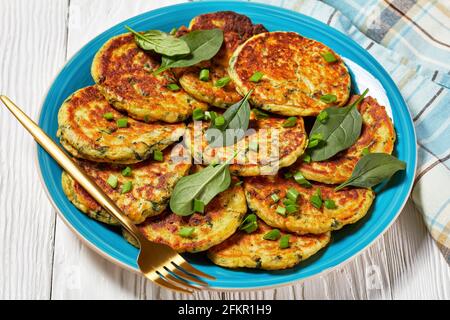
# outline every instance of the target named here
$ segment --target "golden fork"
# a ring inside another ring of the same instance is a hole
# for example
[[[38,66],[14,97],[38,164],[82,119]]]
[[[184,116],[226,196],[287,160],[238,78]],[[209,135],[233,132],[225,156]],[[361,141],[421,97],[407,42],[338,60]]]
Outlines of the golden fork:
[[[168,246],[151,242],[145,238],[127,216],[126,217],[117,206],[81,168],[33,121],[17,106],[6,96],[0,94],[0,99],[10,111],[18,120],[31,134],[38,143],[51,155],[53,159],[81,185],[99,204],[118,220],[127,231],[131,233],[138,242],[140,247],[139,255],[137,261],[139,267],[144,276],[162,287],[185,293],[193,294],[193,290],[199,290],[209,285],[197,277],[202,277],[214,280],[215,278],[198,270],[192,266],[180,255],[174,250]],[[189,281],[196,284],[194,285],[187,282]]]

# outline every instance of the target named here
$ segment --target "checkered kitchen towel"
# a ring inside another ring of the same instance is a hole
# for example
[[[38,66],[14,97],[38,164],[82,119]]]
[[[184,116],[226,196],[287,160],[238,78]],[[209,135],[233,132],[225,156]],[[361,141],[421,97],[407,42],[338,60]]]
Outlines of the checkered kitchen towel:
[[[432,236],[436,241],[446,260],[450,265],[450,0],[273,0],[249,0],[283,7],[310,16],[327,24],[351,37],[376,58],[390,74],[396,83],[409,107],[415,126],[418,142],[418,168],[411,198],[422,213],[426,224]]]
[[[311,0],[255,0],[261,2],[287,8],[315,18],[350,36],[377,59],[390,74],[400,89],[408,105],[414,121],[418,140],[418,170],[411,198],[422,213],[427,227],[450,265],[450,250],[450,0],[325,0],[321,1]]]

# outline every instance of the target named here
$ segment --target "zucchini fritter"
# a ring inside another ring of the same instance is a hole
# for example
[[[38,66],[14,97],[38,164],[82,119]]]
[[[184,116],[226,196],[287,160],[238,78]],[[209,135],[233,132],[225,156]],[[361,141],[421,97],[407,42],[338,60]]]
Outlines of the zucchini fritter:
[[[274,229],[258,219],[258,228],[255,232],[248,234],[243,231],[239,231],[235,234],[220,244],[213,247],[208,250],[208,257],[217,265],[229,268],[237,268],[241,267],[265,269],[266,270],[277,270],[290,268],[313,255],[326,246],[329,242],[331,237],[330,232],[316,235],[301,235],[289,234],[289,248],[281,249],[279,245],[279,240],[273,241],[263,239],[264,234]],[[285,231],[280,234],[285,235]]]
[[[126,164],[135,163],[147,159],[154,150],[162,150],[180,138],[186,129],[184,123],[176,124],[144,123],[128,118],[127,123],[126,127],[118,127],[117,120],[127,117],[114,109],[105,99],[95,86],[91,86],[79,90],[66,99],[58,112],[58,136],[63,147],[75,157],[86,159],[98,162],[106,162]],[[112,116],[110,120],[105,119],[105,114]]]
[[[188,68],[183,72],[179,80],[183,88],[191,95],[197,99],[214,106],[224,108],[240,100],[241,96],[236,91],[233,81],[223,87],[219,87],[214,85],[217,80],[228,76],[228,66],[229,58],[237,47],[253,35],[267,31],[261,24],[254,25],[248,17],[229,11],[222,11],[213,13],[203,14],[196,17],[191,20],[188,31],[218,28],[222,29],[224,33],[224,41],[220,50],[214,58],[207,62],[204,62],[199,66]],[[199,74],[202,68],[209,69],[209,80],[203,81],[199,79]]]
[[[111,225],[119,225],[119,222],[106,211],[84,190],[67,172],[63,171],[61,178],[62,187],[64,192],[72,204],[81,211],[86,214],[91,218],[100,222]]]
[[[301,160],[291,167],[293,171],[301,171],[305,178],[323,183],[334,184],[340,184],[347,180],[351,175],[356,164],[362,156],[363,149],[368,147],[368,151],[374,153],[392,153],[396,136],[392,122],[387,113],[384,107],[379,105],[375,99],[371,97],[366,97],[358,107],[358,109],[363,119],[361,134],[359,139],[349,148],[345,150],[328,160],[317,162],[306,163]]]
[[[352,188],[335,191],[333,186],[314,183],[311,188],[306,188],[298,184],[292,179],[284,179],[280,174],[276,176],[264,177],[253,177],[244,179],[244,187],[248,205],[259,217],[271,226],[299,234],[319,234],[334,230],[340,229],[345,225],[354,223],[363,218],[368,211],[375,197],[375,193],[369,189]],[[280,206],[284,207],[283,200],[286,196],[286,192],[291,188],[296,190],[300,193],[297,202],[298,209],[297,212],[283,215],[277,213],[277,207]],[[336,206],[336,209],[327,209],[323,204],[319,210],[309,201],[318,188],[320,188],[321,196],[324,200],[333,200]],[[271,198],[272,194],[276,194],[281,199],[276,202]]]
[[[208,129],[209,122],[203,122],[202,130],[196,129],[194,131],[195,125],[190,125],[185,135],[185,142],[190,148],[196,158],[201,155],[204,162],[208,164],[214,162],[220,163],[232,158],[235,152],[238,152],[237,156],[230,162],[230,169],[231,173],[239,176],[251,176],[275,174],[279,168],[290,166],[303,154],[307,144],[307,138],[302,117],[298,119],[293,127],[283,127],[283,123],[287,119],[273,116],[268,118],[250,120],[249,128],[255,130],[252,134],[248,135],[233,146],[225,147],[211,147],[204,136],[205,131]],[[193,132],[197,135],[192,140]]]
[[[349,73],[341,58],[329,48],[323,44],[314,40],[306,38],[294,32],[279,32],[260,33],[249,39],[236,50],[230,60],[229,73],[239,92],[243,95],[253,88],[254,92],[249,100],[255,105],[270,112],[288,116],[307,116],[316,115],[322,110],[332,105],[343,106],[349,98],[351,81]],[[263,76],[257,83],[249,80],[255,72],[262,72]],[[332,54],[336,61],[328,63],[322,55],[327,53]],[[326,95],[334,95],[336,99],[327,103],[320,99]]]
[[[171,153],[169,149],[164,152],[164,162],[158,162],[151,160],[147,160],[138,164],[130,165],[131,170],[131,174],[126,177],[122,175],[122,170],[127,166],[121,165],[97,163],[84,160],[76,161],[85,171],[134,223],[142,223],[147,217],[160,214],[166,207],[173,189],[177,181],[187,174],[191,165],[183,163],[175,163],[170,159]],[[118,222],[113,218],[67,173],[63,171],[62,180],[62,184],[64,192],[71,202],[79,209],[90,216],[90,217],[109,224],[118,224]],[[118,180],[117,185],[114,189],[107,181],[110,176],[115,176]],[[126,193],[122,193],[122,186],[128,182],[132,182],[132,190]]]
[[[114,37],[105,43],[95,56],[92,65],[91,72],[94,80],[98,85],[101,92],[114,107],[125,112],[130,116],[138,120],[155,121],[159,120],[171,123],[183,121],[189,117],[195,108],[207,109],[207,105],[194,99],[182,89],[172,91],[167,86],[177,82],[170,69],[155,76],[153,72],[160,66],[160,60],[158,56],[140,49],[135,43],[134,35],[128,33]]]

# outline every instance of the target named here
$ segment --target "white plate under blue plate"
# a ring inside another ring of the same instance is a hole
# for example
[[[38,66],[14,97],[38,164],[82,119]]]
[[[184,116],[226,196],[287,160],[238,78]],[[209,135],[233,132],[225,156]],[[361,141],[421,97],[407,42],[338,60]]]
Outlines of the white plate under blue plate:
[[[320,274],[347,261],[365,249],[379,237],[393,222],[405,204],[413,183],[416,165],[416,140],[412,121],[404,101],[392,79],[376,60],[355,42],[343,34],[316,20],[298,13],[276,7],[260,4],[244,2],[227,2],[215,1],[187,3],[154,10],[128,20],[106,31],[84,46],[65,66],[55,80],[48,93],[39,118],[39,124],[56,142],[57,120],[58,110],[65,98],[78,89],[93,84],[90,74],[90,66],[95,53],[109,38],[125,32],[124,25],[128,25],[137,30],[159,29],[168,31],[175,27],[188,24],[191,18],[200,14],[217,11],[230,10],[249,16],[254,23],[261,23],[269,30],[295,31],[304,36],[324,43],[343,57],[353,76],[353,92],[357,93],[366,88],[370,89],[370,94],[387,107],[394,122],[397,135],[395,155],[407,163],[406,171],[395,175],[390,181],[376,188],[377,198],[371,210],[361,221],[333,233],[332,242],[327,248],[292,269],[272,272],[246,269],[234,270],[225,269],[214,265],[202,254],[187,254],[187,259],[196,267],[218,279],[209,283],[215,289],[250,289],[276,286],[290,283]],[[52,158],[42,149],[38,147],[38,164],[46,191],[55,207],[63,219],[90,247],[111,260],[127,268],[136,270],[137,249],[128,244],[117,230],[90,219],[78,210],[68,201],[61,188],[61,170]]]

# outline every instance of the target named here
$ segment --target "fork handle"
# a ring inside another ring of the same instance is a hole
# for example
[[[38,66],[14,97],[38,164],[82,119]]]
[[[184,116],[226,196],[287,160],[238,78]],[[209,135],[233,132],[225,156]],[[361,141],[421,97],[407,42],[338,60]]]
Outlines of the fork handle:
[[[17,119],[30,133],[41,147],[45,149],[55,161],[79,183],[98,203],[120,222],[123,227],[134,236],[139,243],[140,243],[143,236],[129,218],[123,214],[121,210],[117,206],[103,191],[95,182],[92,178],[87,175],[49,136],[15,104],[7,97],[3,95],[0,95],[0,99],[9,110]]]

